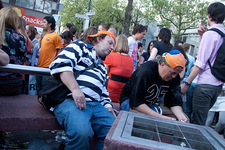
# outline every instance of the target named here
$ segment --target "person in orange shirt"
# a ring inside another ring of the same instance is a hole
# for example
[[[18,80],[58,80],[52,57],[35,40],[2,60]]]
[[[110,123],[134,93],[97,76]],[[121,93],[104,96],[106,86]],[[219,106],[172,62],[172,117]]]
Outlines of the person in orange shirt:
[[[45,16],[43,22],[43,29],[48,32],[47,33],[43,38],[41,42],[41,44],[38,61],[37,66],[39,67],[43,67],[48,68],[56,56],[61,50],[63,48],[63,44],[62,43],[61,38],[55,31],[55,21],[54,17],[50,16]],[[38,94],[42,86],[46,81],[49,77],[45,76],[38,76],[36,77],[37,91]]]
[[[63,47],[62,42],[60,37],[55,31],[55,21],[54,17],[50,16],[45,16],[43,22],[43,29],[47,31],[47,33],[44,37],[41,43],[41,47],[39,57],[37,66],[40,67],[46,67],[46,68],[50,66],[51,62],[53,61],[55,57],[60,51]]]
[[[122,89],[131,76],[133,71],[134,65],[133,61],[129,54],[127,53],[129,52],[128,41],[125,35],[119,35],[116,39],[116,44],[114,49],[113,52],[108,55],[105,60],[105,66],[107,69],[108,73],[112,74],[111,75],[110,79],[109,77],[108,85],[107,89],[109,93],[109,96],[113,102],[118,102],[119,104],[119,101]]]

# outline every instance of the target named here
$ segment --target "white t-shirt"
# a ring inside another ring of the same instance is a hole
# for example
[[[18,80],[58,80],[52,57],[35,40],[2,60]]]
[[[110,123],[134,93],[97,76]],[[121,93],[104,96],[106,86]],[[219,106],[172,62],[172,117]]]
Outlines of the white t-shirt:
[[[137,41],[131,36],[129,37],[128,38],[128,42],[129,50],[129,54],[132,58],[133,60],[137,61],[138,46]]]

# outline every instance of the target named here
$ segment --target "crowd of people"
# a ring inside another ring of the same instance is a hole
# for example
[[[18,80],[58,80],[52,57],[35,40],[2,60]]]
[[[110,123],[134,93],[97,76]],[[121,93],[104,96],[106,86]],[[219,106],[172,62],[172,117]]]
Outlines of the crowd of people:
[[[216,54],[224,39],[217,33],[213,31],[207,31],[202,22],[198,29],[199,37],[199,49],[196,59],[188,53],[191,45],[178,40],[173,46],[171,43],[171,31],[167,28],[162,28],[159,33],[157,39],[149,42],[147,50],[143,50],[143,46],[141,42],[147,31],[146,26],[140,25],[135,26],[130,37],[118,33],[115,28],[110,28],[109,24],[103,23],[96,27],[90,27],[83,31],[78,37],[76,27],[70,23],[66,23],[66,30],[60,35],[55,32],[55,19],[51,16],[45,16],[43,19],[43,33],[38,33],[34,26],[26,24],[25,20],[17,16],[16,11],[9,7],[5,7],[0,10],[0,65],[14,64],[35,66],[39,67],[50,68],[51,75],[60,79],[66,86],[70,92],[64,101],[54,107],[54,113],[60,125],[65,131],[67,136],[65,149],[89,149],[94,132],[99,140],[95,148],[103,149],[104,140],[117,115],[114,110],[111,102],[120,103],[120,109],[124,111],[128,111],[171,120],[202,125],[211,126],[214,114],[219,109],[215,109],[222,103],[225,104],[221,100],[217,102],[217,98],[221,92],[223,83],[211,74],[208,59],[212,64],[215,60]],[[0,95],[15,95],[23,93],[27,94],[27,86],[30,77],[19,73],[0,72]],[[225,30],[222,25],[225,15],[225,5],[219,2],[214,2],[208,8],[207,16],[209,28],[216,28],[225,33]],[[224,129],[225,125],[224,117],[225,108],[219,107],[220,114],[218,123],[214,129],[219,133]],[[49,77],[43,76],[36,76],[37,92],[41,90],[43,84],[47,81]],[[73,77],[76,70],[81,72],[77,78]],[[165,108],[170,109],[170,114],[163,113]]]

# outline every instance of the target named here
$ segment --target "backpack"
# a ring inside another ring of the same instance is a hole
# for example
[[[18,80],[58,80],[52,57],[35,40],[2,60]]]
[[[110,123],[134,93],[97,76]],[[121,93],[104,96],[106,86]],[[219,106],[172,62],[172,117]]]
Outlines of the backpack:
[[[221,35],[222,39],[223,37],[223,42],[221,46],[219,47],[215,61],[213,65],[213,67],[211,64],[209,60],[208,61],[211,71],[211,72],[213,75],[214,76],[219,80],[223,82],[225,82],[225,34],[221,31],[219,29],[213,28],[208,30],[214,31]]]
[[[67,94],[71,93],[70,92],[70,90],[64,84],[61,80],[60,77],[57,78],[53,76],[52,76],[48,78],[48,79],[45,83],[41,88],[41,89],[38,94],[38,102],[42,104],[43,106],[49,110],[56,105],[61,103],[67,98]],[[92,68],[96,67],[96,64],[94,62],[93,64],[84,69],[85,70],[79,71],[74,71],[74,75],[75,79],[83,72],[86,70],[92,69]]]

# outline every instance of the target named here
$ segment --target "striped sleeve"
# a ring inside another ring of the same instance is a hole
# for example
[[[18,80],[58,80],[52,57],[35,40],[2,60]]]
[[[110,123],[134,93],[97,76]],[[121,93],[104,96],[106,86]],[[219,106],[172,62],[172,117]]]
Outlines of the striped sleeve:
[[[109,98],[109,94],[105,86],[104,86],[101,97],[101,99],[100,103],[106,108],[110,108],[111,107],[112,109],[111,99]]]
[[[74,69],[76,69],[77,63],[81,57],[82,55],[82,51],[78,45],[74,44],[70,44],[65,48],[56,56],[54,60],[49,67],[51,71],[51,75],[57,74],[65,71],[69,71],[73,72]]]

